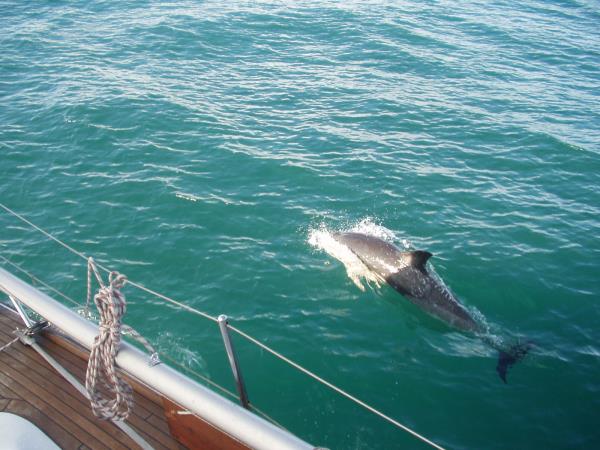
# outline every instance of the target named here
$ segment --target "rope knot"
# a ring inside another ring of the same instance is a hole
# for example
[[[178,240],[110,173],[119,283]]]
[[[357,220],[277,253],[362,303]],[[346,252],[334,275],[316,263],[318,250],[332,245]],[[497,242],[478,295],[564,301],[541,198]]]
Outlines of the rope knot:
[[[94,260],[90,257],[88,261],[88,305],[91,291],[91,273],[93,272],[100,286],[98,291],[94,296],[94,302],[100,314],[99,323],[99,333],[96,337],[92,346],[86,374],[86,388],[94,414],[99,418],[108,419],[125,420],[129,415],[133,406],[133,393],[131,388],[122,378],[115,368],[115,358],[119,348],[121,339],[122,318],[126,311],[126,302],[125,297],[120,291],[126,281],[126,277],[116,272],[110,272],[109,276],[108,285],[105,285],[99,273]],[[107,400],[99,390],[99,379],[113,398]]]

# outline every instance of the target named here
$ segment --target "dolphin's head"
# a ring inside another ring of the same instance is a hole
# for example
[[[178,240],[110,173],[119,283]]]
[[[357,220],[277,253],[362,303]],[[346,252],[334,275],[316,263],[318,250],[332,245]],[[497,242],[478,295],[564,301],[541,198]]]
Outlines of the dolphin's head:
[[[335,233],[333,236],[335,240],[345,246],[355,254],[368,268],[384,278],[398,270],[398,267],[402,264],[403,254],[397,247],[377,237],[360,233],[353,233]]]

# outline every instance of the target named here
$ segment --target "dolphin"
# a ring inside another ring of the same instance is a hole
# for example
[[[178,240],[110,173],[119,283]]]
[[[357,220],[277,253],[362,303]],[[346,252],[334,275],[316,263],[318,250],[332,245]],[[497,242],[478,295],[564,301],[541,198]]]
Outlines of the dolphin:
[[[478,335],[499,352],[499,359],[496,369],[501,379],[506,383],[506,377],[509,368],[524,357],[532,344],[529,342],[517,344],[508,348],[503,348],[486,336],[484,327],[474,319],[470,313],[439,280],[428,272],[426,264],[433,254],[426,251],[402,251],[394,245],[384,240],[374,236],[355,232],[333,233],[334,240],[348,248],[376,277],[385,282],[417,306],[456,329]]]

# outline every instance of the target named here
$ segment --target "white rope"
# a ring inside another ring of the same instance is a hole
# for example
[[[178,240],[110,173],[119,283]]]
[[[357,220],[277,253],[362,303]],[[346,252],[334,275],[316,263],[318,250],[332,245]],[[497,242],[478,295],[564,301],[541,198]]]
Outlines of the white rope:
[[[131,387],[115,369],[115,358],[120,346],[122,317],[126,311],[126,304],[125,297],[120,291],[126,281],[126,277],[116,272],[109,273],[109,286],[105,285],[91,257],[88,262],[88,271],[93,272],[100,286],[98,293],[93,298],[100,314],[99,335],[95,337],[91,350],[86,375],[86,388],[94,414],[99,418],[115,420],[125,420],[129,415],[133,407],[133,392]],[[112,398],[106,399],[99,389],[99,380],[105,386]],[[91,274],[88,278],[88,303],[91,293]]]
[[[147,339],[130,326],[121,322],[121,334],[130,335],[135,340],[144,346],[144,347],[150,354],[150,359],[149,364],[153,366],[160,363],[160,361],[158,353]],[[102,286],[101,276],[98,272],[95,262],[91,256],[88,260],[87,285],[87,293],[86,304],[83,311],[83,315],[87,318],[91,318],[91,314],[89,308],[91,298],[92,284],[92,271],[101,286]],[[111,272],[111,274],[117,274],[117,272]]]

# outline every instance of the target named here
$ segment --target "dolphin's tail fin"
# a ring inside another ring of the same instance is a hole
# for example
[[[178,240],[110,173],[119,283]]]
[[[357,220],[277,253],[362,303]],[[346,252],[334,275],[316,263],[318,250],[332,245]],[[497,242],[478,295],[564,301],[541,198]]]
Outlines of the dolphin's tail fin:
[[[513,365],[522,360],[533,346],[531,341],[520,343],[518,343],[505,350],[499,349],[499,354],[498,363],[496,369],[501,379],[507,384],[507,379],[506,379],[508,371]]]

